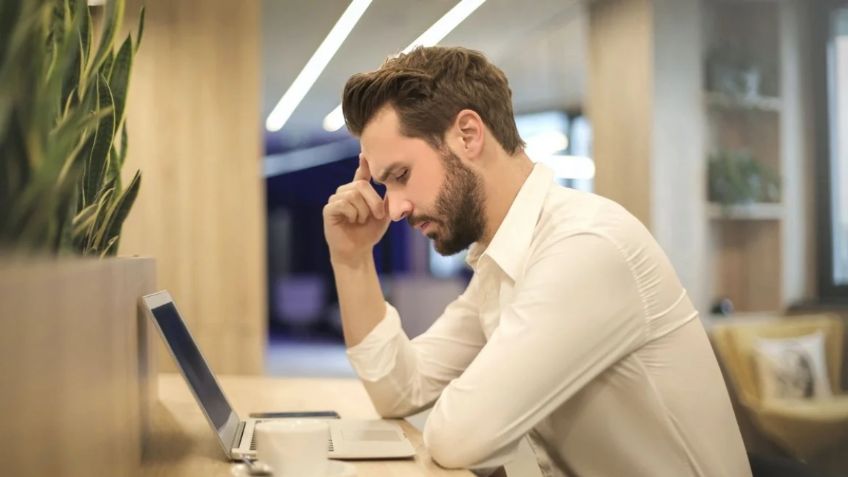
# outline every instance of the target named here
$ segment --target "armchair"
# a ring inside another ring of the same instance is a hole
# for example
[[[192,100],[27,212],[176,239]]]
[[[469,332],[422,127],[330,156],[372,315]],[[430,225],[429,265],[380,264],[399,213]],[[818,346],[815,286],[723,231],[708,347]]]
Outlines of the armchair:
[[[839,379],[843,360],[843,324],[838,317],[830,315],[807,315],[716,324],[711,331],[715,349],[727,375],[727,379],[743,410],[748,413],[754,425],[761,434],[789,455],[798,459],[807,460],[813,457],[848,445],[848,395],[841,390]],[[825,336],[825,352],[828,374],[833,396],[823,399],[766,399],[762,392],[754,356],[756,340],[760,338],[790,338],[812,334],[821,330]]]

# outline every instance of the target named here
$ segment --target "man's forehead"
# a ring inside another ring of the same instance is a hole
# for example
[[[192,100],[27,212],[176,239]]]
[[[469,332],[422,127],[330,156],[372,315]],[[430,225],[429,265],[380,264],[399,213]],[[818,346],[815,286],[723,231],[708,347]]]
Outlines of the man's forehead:
[[[374,178],[380,178],[398,166],[398,164],[407,162],[417,154],[420,154],[413,138],[403,136],[399,131],[384,123],[372,122],[364,131],[360,141],[362,153],[368,164]]]
[[[398,117],[394,109],[390,107],[383,107],[365,127],[360,139],[362,153],[369,166],[373,178],[378,179],[382,178],[398,166],[409,166],[420,159],[438,157],[437,151],[424,139],[405,135],[401,132]]]

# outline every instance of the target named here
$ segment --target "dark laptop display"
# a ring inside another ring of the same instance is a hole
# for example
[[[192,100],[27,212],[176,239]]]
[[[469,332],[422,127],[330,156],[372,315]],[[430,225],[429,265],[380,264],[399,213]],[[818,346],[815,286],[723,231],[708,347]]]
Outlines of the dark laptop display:
[[[152,309],[152,313],[171,348],[175,358],[197,396],[211,421],[220,434],[233,412],[209,368],[179,315],[173,303],[169,302]]]

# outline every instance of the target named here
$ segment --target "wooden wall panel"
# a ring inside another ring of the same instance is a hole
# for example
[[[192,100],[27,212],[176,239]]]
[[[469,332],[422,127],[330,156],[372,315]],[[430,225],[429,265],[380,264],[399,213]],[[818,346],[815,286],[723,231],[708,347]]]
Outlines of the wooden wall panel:
[[[781,225],[779,221],[765,220],[761,221],[715,221],[716,233],[716,245],[713,261],[716,298],[730,298],[738,311],[773,311],[782,309],[782,266],[780,258],[781,244]]]
[[[653,112],[651,161],[651,217],[650,230],[668,256],[689,296],[699,311],[706,312],[710,307],[707,241],[708,225],[704,198],[706,194],[706,162],[704,156],[705,133],[701,83],[703,76],[701,57],[701,0],[653,0]]]
[[[260,63],[260,1],[235,2],[227,0],[146,1],[146,26],[132,74],[128,108],[129,158],[124,170],[128,177],[138,167],[144,174],[138,201],[126,224],[120,250],[122,255],[142,254],[156,257],[159,269],[158,287],[170,290],[213,369],[219,373],[262,373],[267,331],[266,305],[264,180],[261,173]],[[129,1],[126,24],[134,26],[140,1]],[[173,369],[169,355],[159,361],[164,368]]]
[[[815,2],[783,2],[780,7],[780,27],[783,34],[780,41],[781,55],[781,97],[784,105],[780,117],[781,125],[782,195],[786,212],[782,230],[782,240],[784,265],[783,284],[783,303],[787,305],[816,298],[816,235],[814,190],[816,190],[815,177],[815,140],[812,78],[810,74],[812,60],[808,52],[812,51],[809,15]]]
[[[701,99],[700,2],[696,0],[598,0],[589,4],[589,74],[587,108],[593,128],[593,153],[596,164],[595,191],[623,205],[647,226],[668,255],[695,305],[703,312],[709,309],[709,277],[706,270],[705,162],[704,157],[703,110]]]
[[[653,118],[653,70],[652,5],[649,0],[605,0],[589,3],[589,49],[587,111],[593,126],[593,152],[596,165],[595,188],[596,192],[620,203],[645,224],[651,224],[651,145]]]

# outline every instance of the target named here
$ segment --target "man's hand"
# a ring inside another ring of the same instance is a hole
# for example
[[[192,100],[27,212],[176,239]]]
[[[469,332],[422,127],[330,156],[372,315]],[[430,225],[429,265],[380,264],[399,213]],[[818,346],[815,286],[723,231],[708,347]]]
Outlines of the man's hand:
[[[360,154],[358,167],[352,181],[339,187],[334,195],[330,197],[323,210],[324,230],[332,261],[341,263],[352,262],[369,255],[376,244],[386,232],[389,224],[389,218],[385,200],[379,196],[370,182],[371,172],[364,156]]]

